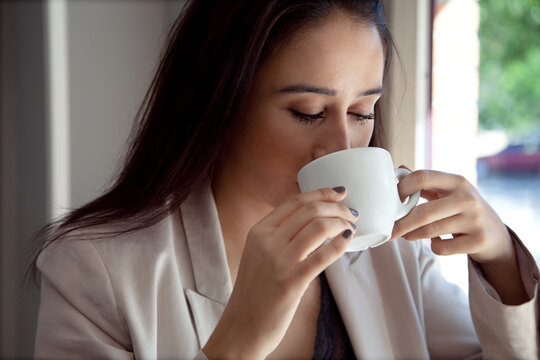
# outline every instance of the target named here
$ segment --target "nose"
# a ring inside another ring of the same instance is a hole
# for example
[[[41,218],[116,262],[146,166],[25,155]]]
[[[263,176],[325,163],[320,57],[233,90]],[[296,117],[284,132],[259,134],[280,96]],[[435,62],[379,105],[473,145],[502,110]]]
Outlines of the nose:
[[[315,159],[334,152],[351,148],[351,142],[349,129],[346,114],[335,119],[328,119],[323,129],[321,129],[320,138],[318,143],[313,152],[313,159]]]

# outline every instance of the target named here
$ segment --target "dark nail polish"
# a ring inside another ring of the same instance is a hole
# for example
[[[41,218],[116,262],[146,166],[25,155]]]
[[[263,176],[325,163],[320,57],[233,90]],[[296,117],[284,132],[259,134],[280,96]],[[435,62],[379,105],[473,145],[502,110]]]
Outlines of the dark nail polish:
[[[355,215],[355,217],[359,215],[357,211],[354,209],[350,208],[350,212],[351,212],[354,217]]]
[[[345,231],[344,232],[342,236],[346,239],[347,239],[351,236],[352,232],[350,229],[348,229]]]
[[[336,186],[338,187],[334,187],[333,190],[338,193],[344,193],[345,191],[345,187],[343,186]]]
[[[356,230],[357,226],[356,227],[355,223],[349,222],[353,228],[354,229]]]

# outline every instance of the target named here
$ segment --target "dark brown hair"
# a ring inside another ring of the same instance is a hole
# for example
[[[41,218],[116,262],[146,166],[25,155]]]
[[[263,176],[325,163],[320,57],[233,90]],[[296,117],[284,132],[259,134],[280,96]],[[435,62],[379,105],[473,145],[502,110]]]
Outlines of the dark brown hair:
[[[188,2],[171,30],[166,48],[157,71],[138,114],[125,161],[115,182],[103,195],[46,226],[37,237],[37,254],[29,270],[34,278],[37,273],[35,263],[40,251],[50,243],[76,230],[129,220],[129,226],[119,231],[103,234],[108,236],[144,228],[154,224],[176,209],[209,175],[227,144],[231,127],[243,111],[256,71],[271,54],[282,46],[302,27],[319,21],[341,11],[362,22],[377,27],[385,50],[385,74],[391,61],[392,42],[384,20],[380,0],[270,0],[266,1],[240,0],[210,1],[206,0],[193,0]],[[379,100],[375,107],[375,129],[369,146],[385,147],[384,124]]]

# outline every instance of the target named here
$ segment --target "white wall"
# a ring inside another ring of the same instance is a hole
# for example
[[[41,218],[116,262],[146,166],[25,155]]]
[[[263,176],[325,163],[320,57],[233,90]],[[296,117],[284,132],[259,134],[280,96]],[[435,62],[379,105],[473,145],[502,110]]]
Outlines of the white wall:
[[[390,94],[389,103],[389,131],[390,149],[396,167],[402,164],[414,170],[429,167],[430,163],[428,138],[429,114],[430,56],[431,19],[430,0],[383,0],[389,28],[392,34],[397,51],[387,84],[384,89]]]
[[[144,1],[136,0],[84,1],[51,0],[47,1],[0,1],[0,114],[1,223],[0,254],[1,307],[0,326],[0,358],[32,358],[38,299],[37,289],[26,289],[23,283],[23,273],[28,264],[29,237],[49,220],[54,207],[76,207],[98,195],[112,175],[128,134],[135,114],[154,73],[160,51],[171,24],[180,11],[183,1],[161,0]]]
[[[158,55],[166,38],[172,20],[171,13],[179,13],[178,1],[78,1],[68,2],[67,12],[68,40],[68,66],[70,137],[69,182],[70,186],[68,206],[77,207],[99,195],[112,176],[122,154],[134,118],[156,69]]]

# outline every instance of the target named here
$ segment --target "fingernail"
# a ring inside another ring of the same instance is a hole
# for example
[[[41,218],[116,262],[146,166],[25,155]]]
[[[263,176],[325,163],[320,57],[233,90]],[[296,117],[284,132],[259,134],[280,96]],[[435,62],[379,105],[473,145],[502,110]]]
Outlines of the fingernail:
[[[354,209],[350,208],[349,209],[353,216],[357,217],[358,216],[358,212]]]
[[[345,187],[343,186],[336,186],[338,187],[334,187],[333,190],[338,193],[340,193],[340,194],[345,192]]]
[[[344,232],[342,236],[346,239],[347,239],[351,236],[352,232],[350,229],[348,229],[345,231]]]
[[[349,222],[353,228],[354,229],[356,230],[357,227],[355,223],[351,222]]]

